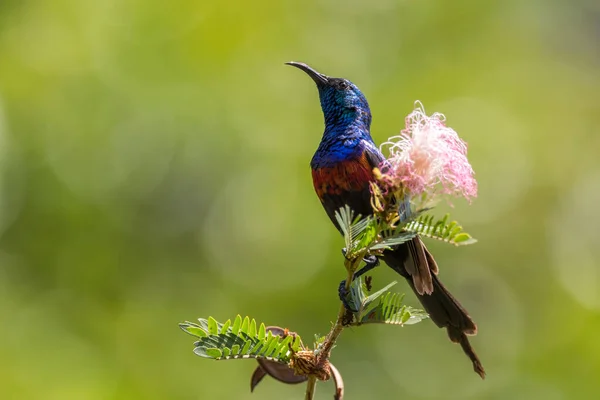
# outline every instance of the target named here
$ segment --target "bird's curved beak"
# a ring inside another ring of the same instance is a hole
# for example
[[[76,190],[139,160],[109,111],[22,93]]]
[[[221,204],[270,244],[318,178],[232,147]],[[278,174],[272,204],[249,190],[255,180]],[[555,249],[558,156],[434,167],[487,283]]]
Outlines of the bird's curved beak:
[[[293,66],[300,69],[309,75],[315,82],[319,86],[329,83],[329,77],[325,75],[320,73],[306,64],[292,61],[284,63],[287,65]]]

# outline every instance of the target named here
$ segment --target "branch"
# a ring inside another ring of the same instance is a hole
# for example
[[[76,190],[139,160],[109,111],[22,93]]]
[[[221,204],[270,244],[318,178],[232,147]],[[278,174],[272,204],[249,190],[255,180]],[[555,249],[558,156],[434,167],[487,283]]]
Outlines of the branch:
[[[315,363],[318,369],[327,369],[330,374],[329,358],[333,347],[344,329],[347,311],[343,303],[341,303],[336,322],[332,327],[325,340],[319,348],[314,352],[318,352]],[[356,271],[364,255],[364,251],[356,256],[352,259],[346,259],[345,264],[347,275],[345,286],[346,291],[348,291],[352,282],[355,270]],[[306,392],[305,400],[313,400],[317,378],[315,375],[310,374]],[[343,393],[343,385],[340,391],[337,378],[336,381],[336,399],[342,399]]]
[[[305,395],[305,400],[313,400],[316,389],[316,386],[317,380],[316,376],[312,375],[313,376],[309,376],[307,387]]]

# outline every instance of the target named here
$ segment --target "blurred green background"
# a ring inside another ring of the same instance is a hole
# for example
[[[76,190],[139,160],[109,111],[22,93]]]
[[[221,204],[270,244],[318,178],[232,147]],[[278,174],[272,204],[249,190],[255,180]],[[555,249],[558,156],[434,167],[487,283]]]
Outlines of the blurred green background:
[[[283,65],[286,60],[306,61],[326,74],[350,78],[365,92],[374,113],[373,135],[378,143],[399,132],[416,99],[422,100],[428,112],[440,111],[467,142],[480,187],[480,197],[470,206],[457,200],[452,214],[480,241],[476,246],[457,249],[431,242],[443,279],[479,323],[480,334],[472,340],[489,374],[481,382],[458,347],[429,321],[409,328],[367,327],[345,331],[332,359],[346,380],[347,399],[594,399],[600,388],[600,214],[600,137],[598,129],[600,78],[600,4],[596,1],[406,1],[255,1],[251,2],[127,0],[84,1],[3,0],[0,11],[0,399],[300,399],[305,386],[284,386],[268,378],[250,395],[249,382],[255,361],[213,362],[194,356],[191,338],[180,331],[176,323],[211,314],[222,321],[239,313],[295,330],[307,338],[327,331],[338,310],[336,287],[344,276],[340,253],[343,242],[329,222],[313,192],[308,164],[323,131],[315,85],[299,71]],[[395,277],[384,267],[374,274],[379,287]],[[318,398],[331,398],[334,386],[329,382],[318,386]]]

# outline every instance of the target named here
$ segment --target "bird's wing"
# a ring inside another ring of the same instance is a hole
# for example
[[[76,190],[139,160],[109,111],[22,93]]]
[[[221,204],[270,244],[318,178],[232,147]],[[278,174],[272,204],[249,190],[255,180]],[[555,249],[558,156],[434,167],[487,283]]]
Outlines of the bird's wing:
[[[363,153],[366,160],[371,170],[377,167],[380,167],[380,164],[386,159],[381,152],[373,142],[369,141],[363,141],[364,149]]]

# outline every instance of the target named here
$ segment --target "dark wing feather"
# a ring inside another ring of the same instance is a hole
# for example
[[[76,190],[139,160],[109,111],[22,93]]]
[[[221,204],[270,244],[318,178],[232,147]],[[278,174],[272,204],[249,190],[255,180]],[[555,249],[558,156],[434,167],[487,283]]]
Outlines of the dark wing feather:
[[[364,150],[364,156],[371,168],[372,169],[380,166],[380,165],[385,159],[385,158],[378,148],[373,145],[367,145]]]

